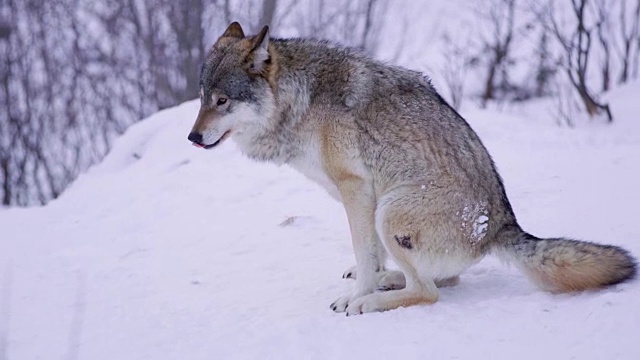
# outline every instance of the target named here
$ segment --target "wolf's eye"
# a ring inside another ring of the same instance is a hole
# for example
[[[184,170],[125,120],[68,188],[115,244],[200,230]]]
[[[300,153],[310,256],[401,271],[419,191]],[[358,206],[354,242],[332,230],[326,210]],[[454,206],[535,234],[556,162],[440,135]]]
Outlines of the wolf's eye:
[[[217,106],[219,106],[224,105],[227,101],[227,99],[222,97],[217,100]]]

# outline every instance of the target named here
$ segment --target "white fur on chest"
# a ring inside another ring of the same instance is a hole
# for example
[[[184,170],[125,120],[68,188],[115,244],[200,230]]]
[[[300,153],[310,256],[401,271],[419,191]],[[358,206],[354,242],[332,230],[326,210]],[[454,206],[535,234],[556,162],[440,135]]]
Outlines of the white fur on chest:
[[[329,193],[336,200],[341,201],[341,197],[338,188],[326,173],[323,161],[319,142],[311,139],[300,155],[289,162],[290,166],[304,175],[311,180],[317,183]]]

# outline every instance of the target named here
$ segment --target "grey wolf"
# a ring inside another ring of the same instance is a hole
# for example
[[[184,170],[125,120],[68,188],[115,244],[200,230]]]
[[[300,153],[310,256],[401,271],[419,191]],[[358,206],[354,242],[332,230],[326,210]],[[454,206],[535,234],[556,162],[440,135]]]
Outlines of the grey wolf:
[[[289,165],[319,184],[344,205],[349,223],[356,263],[355,271],[348,271],[344,277],[355,277],[355,289],[331,304],[331,309],[351,315],[437,302],[438,286],[457,285],[461,273],[490,253],[512,262],[541,288],[553,292],[571,292],[604,287],[631,279],[636,275],[636,260],[623,248],[561,238],[541,239],[526,232],[519,226],[494,163],[480,139],[461,116],[451,108],[420,73],[375,61],[356,50],[317,40],[269,38],[267,26],[255,36],[246,36],[239,23],[232,23],[210,50],[202,67],[200,89],[201,108],[188,139],[197,147],[212,148],[232,137],[246,156],[256,160]],[[388,256],[400,267],[401,273],[385,271],[385,263]],[[381,286],[389,291],[375,291]]]

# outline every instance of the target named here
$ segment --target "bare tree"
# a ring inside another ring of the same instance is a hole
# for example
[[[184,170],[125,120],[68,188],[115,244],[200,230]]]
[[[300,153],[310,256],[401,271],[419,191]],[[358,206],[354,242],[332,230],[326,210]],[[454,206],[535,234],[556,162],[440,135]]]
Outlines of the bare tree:
[[[308,32],[301,34],[332,38],[369,50],[377,46],[376,38],[386,0],[357,0],[345,4],[322,0],[319,5],[293,0],[242,1],[238,0],[188,0],[182,1],[160,0],[114,0],[99,2],[88,0],[0,0],[0,55],[2,62],[0,76],[0,102],[5,111],[0,112],[0,200],[3,205],[27,205],[43,203],[58,196],[80,172],[103,157],[111,146],[112,140],[137,120],[156,111],[197,97],[200,67],[212,38],[232,20],[242,21],[249,28],[258,28],[266,24],[295,23],[295,16],[306,16],[299,21]],[[308,21],[310,15],[319,21]],[[322,10],[314,15],[314,9]]]
[[[388,5],[387,0],[356,0],[342,3],[326,0],[317,0],[306,6],[302,3],[294,3],[290,18],[281,20],[284,24],[291,23],[297,30],[300,36],[326,39],[338,41],[343,44],[357,47],[369,53],[375,53],[383,20],[383,15]]]
[[[368,0],[363,4],[365,17],[364,25],[362,33],[362,38],[359,48],[367,50],[374,52],[376,46],[375,41],[379,34],[375,31],[381,27],[377,26],[373,26],[376,24],[376,5],[380,2],[377,0]]]
[[[611,81],[611,47],[612,35],[610,27],[610,18],[609,9],[611,4],[606,1],[608,0],[595,0],[596,24],[595,22],[596,31],[602,51],[601,61],[600,65],[602,86],[600,87],[604,93],[610,89]]]
[[[508,69],[510,52],[514,35],[515,10],[516,0],[499,0],[490,2],[488,8],[484,8],[478,13],[483,17],[487,18],[492,28],[490,37],[483,40],[483,53],[489,54],[486,60],[486,72],[484,87],[481,97],[481,106],[485,107],[488,101],[496,97],[495,93],[497,86],[508,87]]]
[[[564,65],[565,71],[572,85],[579,95],[586,111],[592,117],[603,113],[606,115],[608,122],[613,122],[613,117],[610,108],[608,104],[598,102],[593,94],[594,92],[589,85],[588,81],[589,63],[593,55],[592,51],[593,47],[592,35],[596,26],[587,24],[588,19],[587,6],[590,0],[571,0],[571,11],[573,16],[574,26],[573,30],[568,34],[563,31],[559,25],[554,13],[552,2],[546,9],[545,15],[555,37],[562,47],[564,55]]]
[[[271,26],[273,21],[277,5],[277,0],[264,0],[262,6],[262,10],[261,15],[258,26]]]
[[[450,98],[452,107],[458,111],[461,107],[464,94],[464,86],[467,73],[471,59],[467,50],[470,44],[466,43],[459,44],[451,38],[449,34],[443,35],[444,44],[443,52],[445,61],[442,73]]]
[[[626,83],[629,79],[631,71],[631,58],[634,51],[636,55],[636,64],[638,61],[637,55],[640,51],[640,0],[637,0],[630,19],[628,19],[627,6],[626,8],[627,1],[620,1],[619,8],[619,30],[621,37],[622,47],[619,51],[619,58],[621,63],[620,72],[618,79],[618,84]]]
[[[184,85],[180,86],[175,98],[180,102],[197,97],[199,86],[200,66],[204,58],[205,53],[204,42],[204,29],[202,21],[202,15],[205,5],[205,0],[186,0],[184,1],[170,2],[169,23],[175,36],[178,50],[179,64],[183,70],[185,81]],[[275,4],[275,0],[271,0]]]
[[[538,44],[534,51],[536,60],[535,69],[533,96],[538,97],[546,96],[551,94],[551,90],[549,88],[556,71],[557,65],[549,48],[549,33],[546,27],[542,27]]]

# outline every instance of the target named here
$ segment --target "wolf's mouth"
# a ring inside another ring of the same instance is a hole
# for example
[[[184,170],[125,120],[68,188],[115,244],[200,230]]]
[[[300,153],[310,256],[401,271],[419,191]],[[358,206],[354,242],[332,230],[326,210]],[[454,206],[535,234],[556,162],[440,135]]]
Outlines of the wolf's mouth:
[[[221,143],[230,135],[231,131],[229,130],[222,135],[222,137],[212,144],[206,145],[194,142],[192,142],[192,145],[197,147],[200,148],[206,149],[210,149],[220,144]]]

